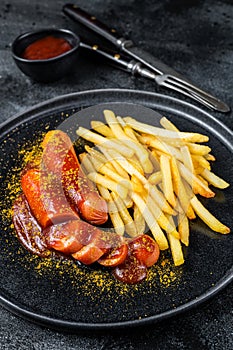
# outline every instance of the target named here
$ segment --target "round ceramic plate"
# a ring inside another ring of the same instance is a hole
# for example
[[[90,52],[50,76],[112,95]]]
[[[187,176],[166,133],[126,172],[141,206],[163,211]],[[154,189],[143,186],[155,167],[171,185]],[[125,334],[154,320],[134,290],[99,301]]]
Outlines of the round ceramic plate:
[[[209,145],[217,160],[213,165],[213,171],[232,184],[233,169],[233,133],[208,113],[187,103],[167,96],[137,91],[113,89],[82,92],[59,97],[36,106],[10,120],[2,126],[0,136],[1,181],[0,186],[1,209],[0,262],[0,301],[3,306],[17,314],[40,324],[66,330],[117,328],[130,327],[155,322],[184,311],[202,302],[223,288],[233,277],[233,262],[232,258],[233,242],[232,234],[223,235],[212,232],[198,219],[190,224],[190,246],[184,250],[185,264],[179,267],[173,267],[170,251],[162,253],[158,263],[151,268],[147,280],[137,285],[126,285],[117,281],[110,272],[96,266],[90,267],[82,267],[70,261],[58,261],[40,258],[29,253],[21,246],[16,237],[11,222],[10,207],[19,187],[18,181],[22,164],[29,151],[34,152],[42,133],[65,124],[71,133],[80,125],[89,125],[91,119],[101,119],[103,106],[96,107],[87,113],[84,108],[101,104],[123,116],[130,115],[147,123],[154,124],[158,123],[158,115],[150,111],[144,113],[143,105],[169,118],[182,130],[203,133],[210,137]],[[204,201],[207,208],[229,227],[233,228],[233,185],[224,191],[216,190],[215,198]],[[75,117],[67,118],[80,111]]]

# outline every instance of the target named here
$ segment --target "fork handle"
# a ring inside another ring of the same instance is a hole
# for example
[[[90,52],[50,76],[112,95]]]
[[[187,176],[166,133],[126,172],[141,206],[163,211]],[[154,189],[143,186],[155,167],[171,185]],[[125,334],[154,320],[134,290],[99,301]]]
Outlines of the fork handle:
[[[122,36],[118,34],[116,30],[110,28],[103,23],[99,21],[96,17],[88,13],[74,4],[67,4],[63,6],[63,12],[67,15],[72,19],[79,22],[85,26],[86,27],[108,40],[117,47],[120,47],[119,40]]]
[[[80,44],[81,49],[82,47],[82,51],[86,52],[87,54],[91,53],[91,55],[97,58],[101,58],[101,61],[105,61],[115,67],[129,72],[130,71],[131,63],[133,62],[132,58],[127,57],[122,55],[122,54],[109,50],[100,48],[100,46],[96,44],[93,45],[86,42],[81,41]]]
[[[89,54],[90,53],[95,57],[100,58],[100,59],[105,61],[113,66],[117,68],[119,68],[133,75],[136,75],[141,76],[148,79],[155,80],[155,76],[154,73],[145,68],[141,63],[129,57],[123,55],[117,52],[101,48],[97,45],[92,45],[88,43],[81,41],[80,43],[80,47]]]

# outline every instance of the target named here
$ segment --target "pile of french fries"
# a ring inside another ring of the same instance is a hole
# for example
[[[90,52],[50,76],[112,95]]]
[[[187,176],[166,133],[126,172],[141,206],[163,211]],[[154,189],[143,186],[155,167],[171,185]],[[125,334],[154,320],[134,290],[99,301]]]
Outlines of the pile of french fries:
[[[210,162],[215,160],[210,148],[202,143],[209,141],[207,136],[197,133],[179,131],[175,125],[165,117],[160,119],[161,128],[139,122],[131,117],[124,117],[116,116],[112,110],[103,110],[106,123],[98,121],[91,121],[91,130],[81,127],[76,130],[77,134],[84,139],[93,143],[93,147],[85,146],[85,152],[79,155],[82,167],[87,175],[96,185],[101,195],[107,202],[110,217],[115,231],[120,235],[126,235],[133,237],[145,232],[148,228],[162,251],[170,248],[175,266],[184,264],[182,245],[189,246],[189,221],[199,217],[214,231],[224,234],[230,233],[230,229],[222,223],[203,206],[197,195],[211,199],[215,194],[209,185],[222,189],[230,186],[227,182],[212,172]]]

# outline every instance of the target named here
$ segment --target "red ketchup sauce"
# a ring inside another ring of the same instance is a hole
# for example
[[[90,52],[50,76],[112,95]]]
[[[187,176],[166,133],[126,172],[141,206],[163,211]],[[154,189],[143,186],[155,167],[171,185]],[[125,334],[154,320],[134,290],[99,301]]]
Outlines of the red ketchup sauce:
[[[51,58],[56,57],[72,49],[72,47],[69,43],[69,42],[62,38],[51,36],[47,36],[43,38],[35,41],[26,48],[22,54],[22,58],[24,58],[30,60],[45,60]]]

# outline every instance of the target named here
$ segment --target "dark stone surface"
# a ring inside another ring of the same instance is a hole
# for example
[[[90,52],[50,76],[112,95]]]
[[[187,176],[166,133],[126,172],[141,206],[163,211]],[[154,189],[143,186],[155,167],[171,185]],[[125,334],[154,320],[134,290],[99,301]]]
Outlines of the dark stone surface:
[[[99,0],[88,2],[83,0],[76,3],[104,21],[123,32],[140,45],[190,78],[200,86],[223,100],[233,107],[233,85],[232,81],[233,63],[233,5],[231,0],[214,1],[186,0],[147,1]],[[209,301],[193,310],[169,320],[146,328],[116,333],[69,334],[61,333],[32,324],[13,315],[0,307],[0,348],[4,350],[21,349],[49,350],[70,349],[149,349],[218,349],[229,350],[233,348],[233,314],[232,285],[230,285]],[[25,77],[16,67],[11,57],[11,44],[16,36],[26,31],[47,27],[68,28],[88,38],[92,37],[77,24],[68,19],[62,14],[61,9],[66,2],[61,0],[40,1],[32,0],[2,0],[0,6],[0,30],[1,34],[0,47],[0,104],[1,110],[0,121],[3,121],[32,105],[61,94],[99,88],[126,88],[165,93],[179,98],[179,95],[156,86],[152,82],[133,77],[104,64],[96,64],[87,58],[81,56],[72,74],[57,83],[49,84],[38,84]],[[213,112],[211,113],[233,130],[233,113],[223,114]]]

